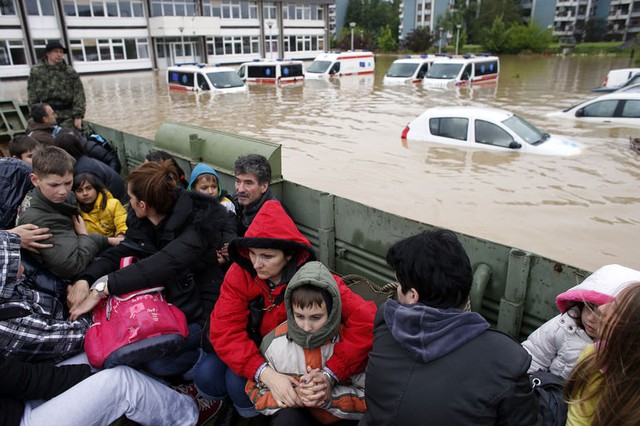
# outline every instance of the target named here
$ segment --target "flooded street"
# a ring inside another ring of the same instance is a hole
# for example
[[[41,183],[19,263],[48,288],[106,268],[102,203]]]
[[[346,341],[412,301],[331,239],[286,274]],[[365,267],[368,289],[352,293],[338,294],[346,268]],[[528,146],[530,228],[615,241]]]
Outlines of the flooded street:
[[[640,128],[576,124],[546,117],[546,113],[559,110],[594,96],[589,89],[599,85],[609,69],[629,66],[626,58],[501,57],[501,74],[497,86],[465,89],[427,90],[420,85],[384,87],[381,80],[394,57],[376,57],[376,76],[347,77],[333,81],[313,81],[282,87],[252,85],[246,94],[219,95],[167,92],[164,75],[154,72],[90,76],[83,77],[87,98],[87,120],[151,138],[163,121],[174,120],[282,143],[283,173],[287,179],[410,218],[531,251],[590,271],[610,262],[640,269],[636,243],[640,238],[640,157],[628,148],[630,135],[640,137]],[[519,114],[546,132],[565,135],[585,145],[584,153],[568,158],[452,148],[421,142],[403,142],[399,135],[406,124],[430,106],[471,105],[504,108]],[[26,101],[26,81],[0,82],[0,97]]]

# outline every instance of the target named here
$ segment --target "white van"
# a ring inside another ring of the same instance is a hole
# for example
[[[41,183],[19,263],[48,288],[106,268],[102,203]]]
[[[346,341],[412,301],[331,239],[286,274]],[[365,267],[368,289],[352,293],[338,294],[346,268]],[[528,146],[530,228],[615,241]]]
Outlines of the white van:
[[[351,75],[374,74],[375,62],[373,53],[368,51],[357,51],[338,52],[319,54],[308,67],[306,71],[306,77],[318,79]]]
[[[304,80],[304,67],[301,61],[286,60],[266,61],[256,60],[256,61],[241,64],[237,72],[239,76],[243,81],[253,83],[268,83],[272,84],[281,83],[289,83],[300,82]]]
[[[472,55],[442,57],[433,62],[423,81],[424,87],[436,87],[467,86],[474,84],[496,82],[499,75],[499,58],[496,56],[484,55]]]
[[[230,92],[245,92],[246,88],[245,84],[238,76],[234,68],[228,67],[214,66],[202,64],[194,65],[192,64],[184,65],[171,66],[167,68],[167,83],[170,90],[195,91]]]
[[[417,83],[422,82],[428,71],[431,65],[439,56],[425,54],[427,55],[413,56],[410,55],[404,58],[394,61],[384,77],[383,82],[385,84],[394,84]]]
[[[604,80],[602,86],[604,88],[615,88],[621,86],[625,83],[631,78],[640,73],[640,68],[627,68],[623,69],[618,69],[610,70]]]

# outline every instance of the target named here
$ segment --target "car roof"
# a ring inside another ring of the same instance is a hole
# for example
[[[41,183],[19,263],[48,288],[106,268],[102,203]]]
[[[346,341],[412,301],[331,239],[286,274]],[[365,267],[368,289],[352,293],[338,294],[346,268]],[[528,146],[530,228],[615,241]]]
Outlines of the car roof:
[[[607,93],[597,97],[597,98],[593,99],[594,101],[596,100],[619,99],[625,99],[640,100],[640,93],[628,92],[619,92],[615,92]]]
[[[514,114],[508,111],[499,109],[479,107],[469,106],[448,106],[446,107],[435,107],[427,109],[423,114],[423,116],[434,117],[456,117],[473,118],[487,120],[497,121],[501,122],[513,116]]]

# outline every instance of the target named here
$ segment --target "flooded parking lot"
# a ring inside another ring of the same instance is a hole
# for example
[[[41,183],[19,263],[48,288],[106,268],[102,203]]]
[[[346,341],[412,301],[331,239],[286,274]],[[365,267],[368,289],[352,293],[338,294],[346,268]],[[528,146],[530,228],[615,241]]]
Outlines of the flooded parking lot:
[[[628,136],[640,136],[640,128],[568,123],[557,119],[546,118],[546,114],[592,97],[591,88],[599,85],[609,69],[628,66],[628,59],[607,57],[502,57],[500,81],[495,86],[429,91],[418,85],[383,87],[382,77],[394,58],[378,56],[375,76],[349,77],[327,81],[313,81],[281,87],[253,85],[246,94],[220,95],[168,92],[162,72],[145,72],[82,77],[87,95],[87,119],[151,138],[164,120],[175,120],[282,143],[283,173],[286,179],[342,196],[403,216],[528,250],[590,271],[608,263],[620,263],[640,270],[635,244],[640,238],[640,192],[640,156],[629,149]],[[547,132],[565,135],[585,145],[585,151],[577,157],[555,157],[452,148],[422,142],[402,141],[400,135],[405,125],[428,107],[443,105],[474,105],[510,109]],[[26,100],[26,81],[0,82],[0,97]]]

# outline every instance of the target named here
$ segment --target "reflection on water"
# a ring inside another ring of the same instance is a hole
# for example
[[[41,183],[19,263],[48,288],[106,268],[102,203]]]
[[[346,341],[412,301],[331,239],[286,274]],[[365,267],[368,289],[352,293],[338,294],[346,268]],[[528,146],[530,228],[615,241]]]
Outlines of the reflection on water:
[[[274,141],[283,144],[283,171],[287,179],[353,199],[404,216],[529,250],[591,271],[606,263],[620,263],[640,269],[635,242],[640,240],[639,207],[640,156],[628,149],[628,136],[640,134],[640,129],[565,123],[544,115],[592,97],[591,88],[600,85],[608,70],[628,66],[626,59],[604,57],[588,58],[532,57],[502,57],[500,80],[496,85],[446,90],[425,89],[420,85],[383,86],[382,78],[394,57],[376,57],[376,76],[350,77],[330,81],[316,80],[280,87],[253,84],[245,94],[214,95],[167,91],[163,74],[152,72],[84,77],[88,107],[87,119],[151,138],[165,120],[175,120]],[[568,135],[586,146],[581,156],[565,158],[461,149],[399,139],[403,127],[427,108],[440,105],[477,105],[510,109],[547,132]],[[26,99],[25,81],[0,84],[0,98]]]

